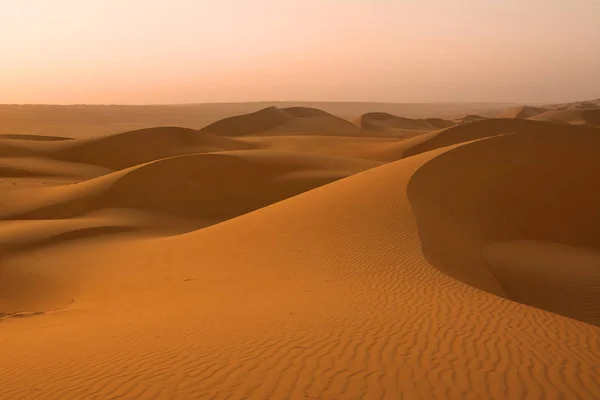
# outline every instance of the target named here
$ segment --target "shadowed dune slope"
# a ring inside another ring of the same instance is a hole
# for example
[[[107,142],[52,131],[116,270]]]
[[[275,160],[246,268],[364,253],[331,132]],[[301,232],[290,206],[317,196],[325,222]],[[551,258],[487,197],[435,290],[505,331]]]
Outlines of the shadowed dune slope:
[[[240,138],[239,140],[258,148],[262,148],[314,152],[322,154],[329,154],[368,159],[386,162],[390,162],[440,148],[483,138],[517,132],[562,132],[569,133],[586,132],[600,135],[600,129],[592,127],[585,127],[565,125],[560,125],[544,121],[535,121],[519,119],[487,119],[479,121],[458,125],[448,128],[431,132],[423,133],[417,136],[402,140],[389,137],[363,137],[309,136],[304,135]]]
[[[202,131],[224,136],[241,136],[257,134],[284,124],[295,117],[276,107],[269,107],[264,109],[248,114],[234,116],[220,120],[201,129]]]
[[[530,118],[543,113],[549,111],[549,109],[545,108],[529,106],[522,106],[518,107],[510,108],[496,115],[499,118],[508,118],[525,119]]]
[[[41,177],[72,178],[80,180],[94,178],[112,172],[112,170],[92,165],[66,162],[37,157],[9,157],[7,158],[0,158],[0,178],[13,177]]]
[[[376,131],[383,131],[392,129],[422,131],[431,131],[449,127],[457,124],[453,121],[438,118],[418,119],[413,119],[401,117],[386,113],[367,113],[362,116],[360,120],[360,126],[364,129],[368,129]]]
[[[41,141],[56,141],[71,140],[73,139],[68,137],[52,136],[41,135],[23,134],[0,134],[0,139],[26,140]]]
[[[87,181],[65,186],[33,189],[10,194],[0,205],[0,216],[4,219],[63,219],[82,215],[94,211],[113,208],[152,211],[195,220],[205,226],[235,217],[333,181],[379,165],[376,161],[316,155],[302,153],[255,150],[178,156],[144,164]]]
[[[510,133],[519,133],[523,132],[528,133],[586,133],[600,135],[600,130],[596,128],[559,125],[543,121],[534,121],[522,119],[490,119],[481,121],[460,125],[436,132],[428,133],[406,141],[402,145],[407,146],[404,156],[410,156],[443,147],[478,139]]]
[[[413,176],[408,191],[418,221],[425,254],[432,263],[446,273],[476,287],[508,298],[600,326],[600,180],[600,134],[582,131],[564,132],[560,130],[530,131],[491,138],[454,149],[429,162]]]
[[[247,144],[241,143],[232,139],[190,129],[173,127],[163,127],[145,129],[89,139],[69,141],[56,146],[48,151],[50,156],[61,160],[98,165],[117,170],[168,157],[184,154],[246,149],[250,148]]]
[[[428,185],[430,164],[450,149],[438,149],[361,173],[217,225],[184,235],[164,239],[99,242],[45,249],[3,260],[4,282],[14,282],[19,273],[39,273],[35,286],[18,291],[21,299],[46,296],[48,307],[67,292],[73,300],[62,312],[22,319],[10,318],[2,321],[2,359],[4,370],[0,377],[0,392],[8,398],[140,398],[289,399],[519,399],[523,398],[570,399],[594,399],[600,392],[600,328],[514,302],[465,285],[433,268],[423,255],[418,226],[406,192],[409,181]],[[474,144],[466,144],[455,161],[460,165],[469,161]],[[507,143],[512,153],[520,150]],[[523,204],[514,205],[523,213]],[[492,174],[490,180],[503,177]]]
[[[59,141],[27,140],[18,140],[7,138],[0,138],[0,157],[26,157],[45,156],[48,150],[53,148],[52,146],[67,142]]]

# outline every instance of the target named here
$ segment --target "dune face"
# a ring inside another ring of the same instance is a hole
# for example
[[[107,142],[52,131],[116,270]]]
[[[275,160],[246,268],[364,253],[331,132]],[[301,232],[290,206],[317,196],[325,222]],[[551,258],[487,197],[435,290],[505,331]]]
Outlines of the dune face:
[[[200,129],[160,127],[82,139],[60,140],[0,138],[0,360],[0,398],[139,399],[591,399],[600,398],[600,128],[576,123],[572,117],[554,120],[518,115],[511,118],[465,117],[463,121],[438,118],[403,118],[381,111],[365,114],[360,127],[317,108],[282,105],[224,119]],[[398,137],[399,129],[414,128],[412,137]],[[578,117],[595,108],[582,107]]]
[[[600,321],[595,298],[600,287],[600,271],[591,267],[592,262],[560,262],[555,265],[550,249],[545,257],[542,244],[536,250],[529,250],[522,245],[521,261],[514,261],[517,247],[508,246],[511,241],[538,241],[551,249],[555,242],[572,246],[571,252],[584,254],[592,249],[600,249],[600,185],[596,178],[600,172],[600,134],[584,132],[538,132],[532,131],[495,137],[452,150],[427,164],[414,175],[409,186],[409,194],[418,220],[425,253],[432,264],[452,276],[481,289],[592,324],[600,325]],[[501,256],[503,247],[514,255],[505,259]],[[537,283],[526,285],[521,279]]]

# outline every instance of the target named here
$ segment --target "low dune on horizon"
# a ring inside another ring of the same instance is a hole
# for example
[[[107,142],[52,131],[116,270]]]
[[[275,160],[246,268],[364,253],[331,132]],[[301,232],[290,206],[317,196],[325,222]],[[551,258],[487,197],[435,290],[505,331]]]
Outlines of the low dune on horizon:
[[[369,103],[252,103],[175,106],[76,106],[0,105],[0,360],[0,399],[412,399],[600,399],[600,100],[564,104],[521,106],[510,104],[401,105]]]
[[[452,118],[470,114],[488,114],[500,111],[518,104],[494,103],[413,103],[327,102],[291,102],[275,101],[268,102],[184,104],[178,105],[62,105],[0,104],[0,135],[9,134],[30,134],[46,136],[64,136],[76,138],[85,138],[159,126],[175,126],[193,129],[198,129],[233,115],[246,114],[272,107],[283,109],[288,108],[310,108],[322,110],[347,120],[352,121],[368,112],[383,112],[413,118],[424,118],[435,116]]]

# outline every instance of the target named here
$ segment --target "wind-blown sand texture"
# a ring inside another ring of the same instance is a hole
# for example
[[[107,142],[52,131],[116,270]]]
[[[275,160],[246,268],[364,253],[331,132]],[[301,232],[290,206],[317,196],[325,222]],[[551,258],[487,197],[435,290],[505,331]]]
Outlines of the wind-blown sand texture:
[[[324,111],[306,107],[270,108],[246,115],[233,116],[200,129],[160,127],[71,140],[13,137],[0,137],[0,352],[0,398],[13,399],[163,399],[600,399],[600,128],[526,118],[478,118],[431,126],[407,140],[388,133],[388,127],[358,126]]]

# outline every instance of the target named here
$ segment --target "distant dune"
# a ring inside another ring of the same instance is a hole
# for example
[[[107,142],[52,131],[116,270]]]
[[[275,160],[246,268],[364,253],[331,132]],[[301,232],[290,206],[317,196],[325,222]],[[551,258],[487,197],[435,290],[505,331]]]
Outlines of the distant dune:
[[[489,119],[489,117],[487,117],[479,115],[466,115],[466,116],[455,119],[456,122],[461,123],[466,123],[479,121],[487,119]]]
[[[236,106],[224,115],[202,124],[192,113],[217,107],[211,118],[224,111],[222,105],[127,107],[0,106],[0,151],[0,360],[0,399],[176,398],[197,399],[600,399],[600,130],[593,101],[557,106],[485,109],[484,105],[464,107],[403,106],[425,114],[409,116],[383,104],[363,111],[364,104],[344,105],[355,114],[347,117],[328,108],[286,103]],[[26,126],[46,121],[39,130],[9,129],[34,110],[41,114]],[[62,140],[74,126],[85,131],[87,121],[90,131]],[[180,118],[178,123],[144,125],[164,118]],[[112,134],[99,136],[100,124]]]
[[[360,122],[360,126],[365,129],[369,129],[377,131],[395,130],[410,131],[429,131],[444,128],[455,125],[455,121],[446,120],[438,118],[416,119],[405,118],[396,116],[386,113],[370,113],[362,115]]]
[[[198,129],[230,116],[252,113],[268,107],[287,108],[307,108],[318,109],[348,120],[354,120],[361,115],[370,112],[385,112],[412,118],[425,118],[435,116],[452,118],[467,114],[479,114],[502,110],[516,104],[470,103],[410,104],[351,102],[254,102],[252,103],[215,103],[180,105],[157,105],[137,106],[115,105],[0,105],[0,134],[13,134],[17,133],[85,138],[160,126],[175,126]]]
[[[578,125],[600,126],[600,107],[594,108],[576,108],[571,107],[562,109],[547,111],[541,114],[538,114],[530,119],[549,121],[558,123]]]
[[[236,137],[241,136],[266,135],[291,135],[296,134],[338,136],[366,136],[368,133],[362,132],[360,128],[345,120],[319,110],[299,107],[284,109],[279,109],[275,107],[270,107],[254,113],[230,117],[210,125],[201,129],[201,131],[219,135]]]
[[[508,109],[496,115],[496,117],[503,118],[512,118],[525,119],[530,118],[543,113],[549,111],[547,108],[543,108],[530,106],[522,106]]]

